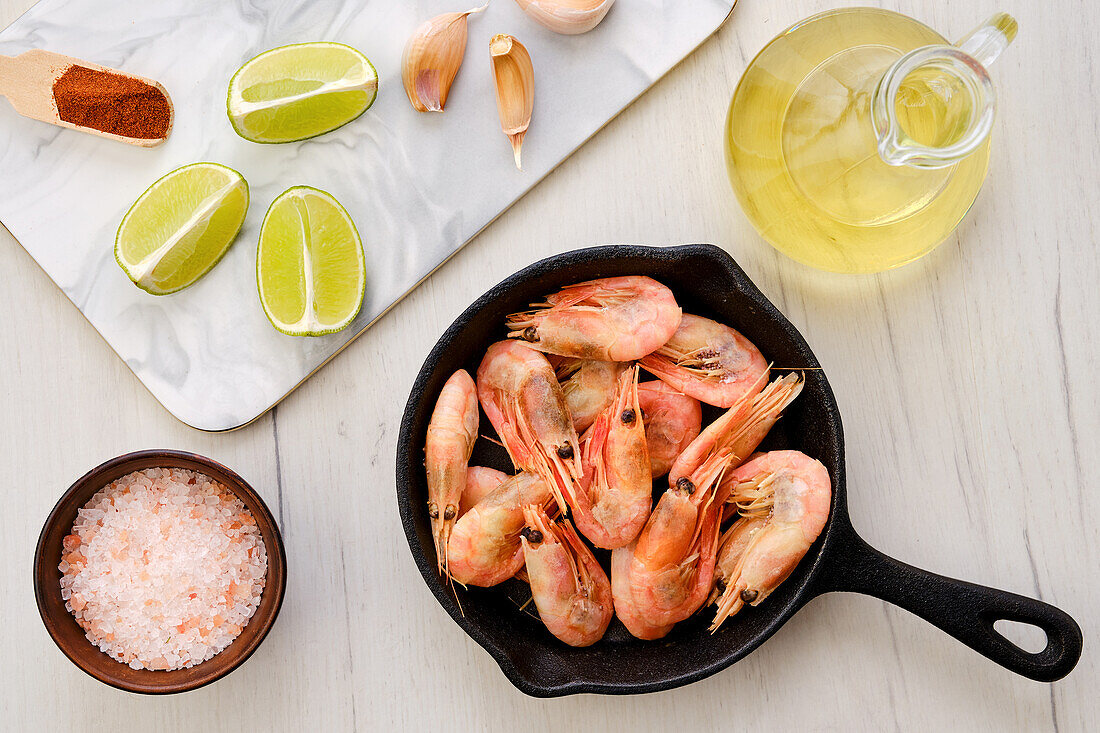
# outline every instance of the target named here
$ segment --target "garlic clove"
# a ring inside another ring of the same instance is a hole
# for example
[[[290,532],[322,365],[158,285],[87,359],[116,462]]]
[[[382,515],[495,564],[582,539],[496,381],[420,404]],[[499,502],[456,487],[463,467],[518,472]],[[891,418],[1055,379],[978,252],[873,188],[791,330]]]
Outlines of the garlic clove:
[[[482,12],[488,6],[487,2],[480,7],[462,12],[445,13],[429,20],[420,25],[406,43],[402,59],[402,79],[406,93],[414,109],[420,112],[443,112],[450,88],[458,72],[464,57],[467,39],[467,16]]]
[[[517,4],[530,16],[548,28],[558,33],[571,35],[584,33],[590,31],[600,23],[609,11],[615,0],[516,0]]]
[[[505,34],[498,34],[491,39],[489,47],[492,65],[498,110],[503,131],[511,139],[516,167],[522,171],[521,150],[532,116],[534,96],[534,73],[530,55],[525,47],[513,37]]]

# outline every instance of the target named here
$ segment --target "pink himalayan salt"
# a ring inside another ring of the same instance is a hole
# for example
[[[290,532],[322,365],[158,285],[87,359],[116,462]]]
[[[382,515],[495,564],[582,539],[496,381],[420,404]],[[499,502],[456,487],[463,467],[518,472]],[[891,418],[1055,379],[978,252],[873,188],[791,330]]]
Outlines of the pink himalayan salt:
[[[98,491],[79,512],[71,533],[63,539],[61,591],[66,604],[92,643],[111,657],[136,669],[169,670],[190,667],[213,657],[234,641],[257,608],[266,582],[267,551],[253,516],[240,500],[224,486],[195,471],[160,468],[133,472]]]

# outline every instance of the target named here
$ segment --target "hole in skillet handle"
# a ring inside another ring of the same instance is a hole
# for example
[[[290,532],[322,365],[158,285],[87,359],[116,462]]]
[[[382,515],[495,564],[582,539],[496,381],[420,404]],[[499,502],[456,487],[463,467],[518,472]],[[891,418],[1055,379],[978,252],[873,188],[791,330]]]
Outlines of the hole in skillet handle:
[[[1047,636],[1040,628],[1023,622],[1010,621],[1003,619],[999,619],[994,622],[994,630],[1022,649],[1029,653],[1038,653],[1044,650],[1047,644]]]
[[[1065,612],[1045,602],[1012,593],[938,575],[893,559],[874,549],[858,536],[845,513],[833,517],[835,536],[823,556],[821,573],[815,577],[812,592],[817,595],[827,592],[853,592],[869,595],[894,604],[919,616],[991,660],[1011,671],[1037,681],[1052,682],[1065,677],[1074,668],[1082,653],[1082,631],[1076,621]],[[1036,626],[1046,637],[1045,647],[1035,653],[1023,649],[994,627],[999,620]]]

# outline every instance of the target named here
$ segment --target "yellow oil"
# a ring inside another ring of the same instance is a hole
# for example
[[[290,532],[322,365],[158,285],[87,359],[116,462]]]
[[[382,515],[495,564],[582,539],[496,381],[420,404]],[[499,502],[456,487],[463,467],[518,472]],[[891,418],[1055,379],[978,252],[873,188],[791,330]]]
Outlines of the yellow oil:
[[[926,68],[918,68],[908,75],[903,81],[895,101],[895,113],[906,136],[918,144],[929,147],[946,147],[959,141],[972,126],[974,109],[971,97],[962,80],[957,77]]]
[[[947,168],[923,169],[886,164],[878,155],[870,110],[872,93],[885,71],[904,54],[919,47],[948,43],[941,35],[911,18],[880,9],[852,8],[828,12],[794,26],[764,48],[746,71],[732,100],[726,128],[726,152],[731,182],[745,212],[761,234],[780,251],[813,267],[840,272],[873,272],[899,266],[924,255],[950,235],[971,206],[988,172],[989,140],[964,159]],[[923,145],[941,147],[959,140],[971,125],[972,101],[957,79],[919,69],[905,79],[894,104],[905,135]]]

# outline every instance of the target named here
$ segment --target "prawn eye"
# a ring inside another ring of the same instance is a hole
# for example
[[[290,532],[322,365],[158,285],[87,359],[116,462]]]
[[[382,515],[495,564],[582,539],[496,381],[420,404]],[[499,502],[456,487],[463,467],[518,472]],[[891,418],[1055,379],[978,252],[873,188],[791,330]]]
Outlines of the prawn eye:
[[[435,519],[439,517],[438,505],[434,502],[430,502],[428,505],[428,513],[431,519]]]
[[[566,460],[573,458],[574,452],[572,445],[567,443],[557,447],[556,452],[559,457]]]
[[[534,326],[527,326],[522,333],[522,337],[525,341],[530,342],[538,342],[539,338],[537,330]]]
[[[680,477],[676,483],[677,489],[683,491],[689,495],[693,494],[696,488],[692,481],[686,477]]]
[[[449,505],[445,508],[444,515],[444,519],[449,520],[454,519],[456,513],[456,509],[454,505]]]
[[[543,540],[542,532],[528,527],[524,527],[519,534],[530,543],[535,544],[540,544]]]
[[[635,411],[629,408],[624,410],[621,414],[620,418],[623,423],[628,425],[635,422],[636,416]]]
[[[740,596],[741,600],[746,603],[750,603],[754,602],[757,598],[759,594],[758,590],[750,589],[746,589],[741,591]]]

